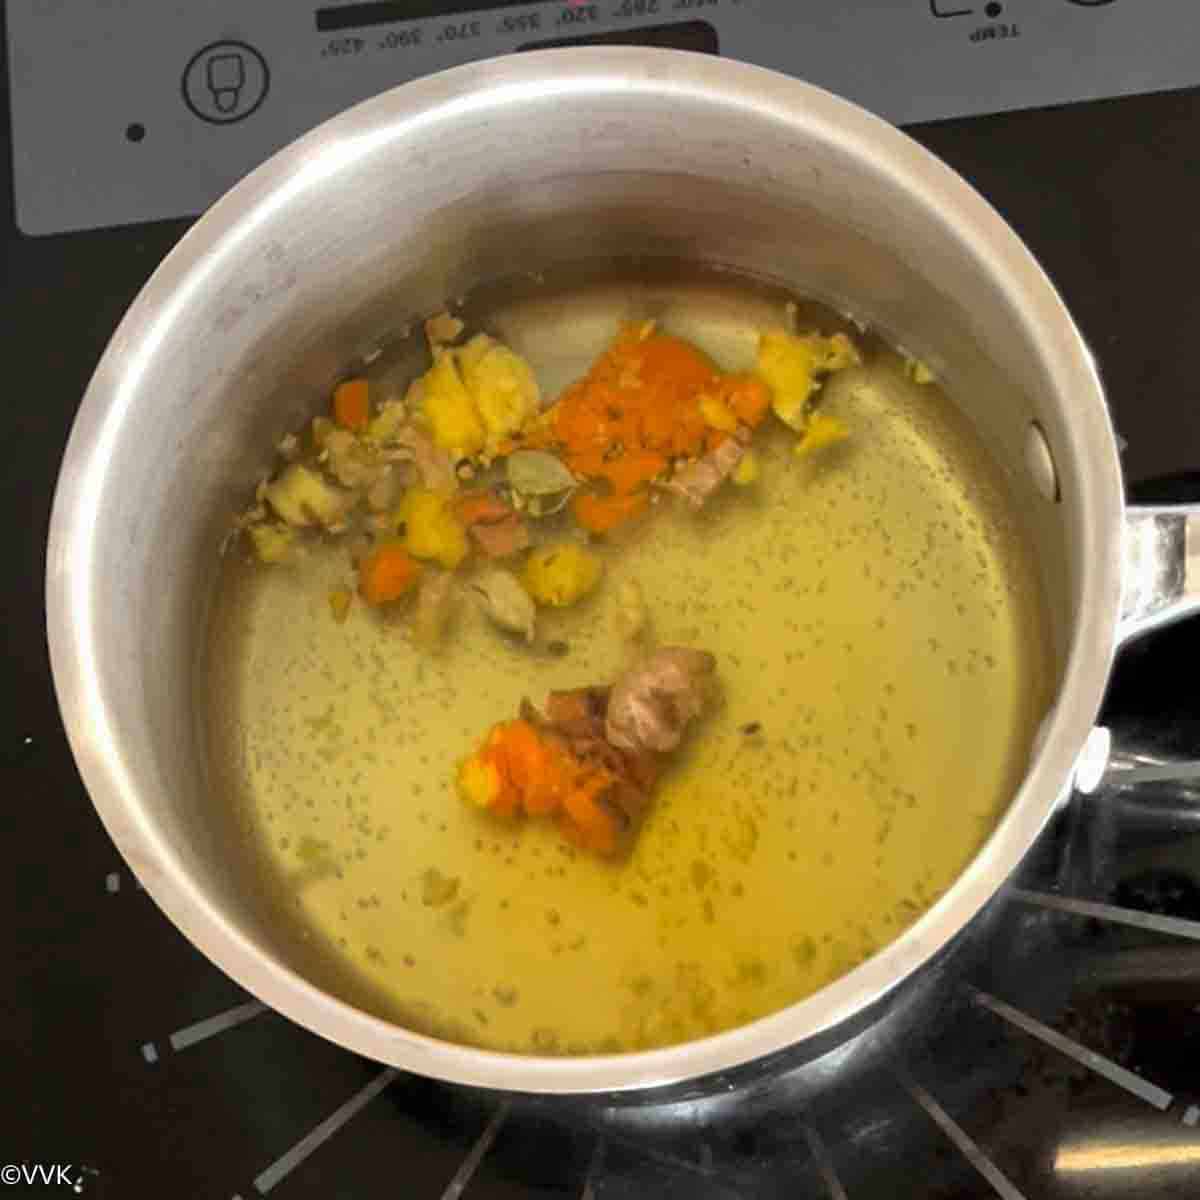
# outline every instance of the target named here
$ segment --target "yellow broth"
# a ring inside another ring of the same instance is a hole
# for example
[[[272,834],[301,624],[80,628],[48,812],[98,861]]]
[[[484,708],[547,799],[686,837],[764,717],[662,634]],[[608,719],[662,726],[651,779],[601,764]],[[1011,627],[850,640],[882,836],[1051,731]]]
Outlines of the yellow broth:
[[[356,603],[343,626],[330,617],[329,590],[354,585],[344,545],[321,549],[296,568],[259,569],[232,555],[225,565],[215,611],[207,688],[214,789],[234,813],[259,885],[275,902],[318,978],[354,1002],[420,1031],[500,1050],[577,1054],[648,1048],[695,1038],[769,1014],[812,993],[897,936],[955,879],[993,829],[1018,782],[1048,691],[1048,658],[1035,573],[997,469],[939,388],[910,381],[901,358],[876,339],[859,337],[867,363],[828,380],[822,404],[852,429],[852,439],[803,461],[790,454],[794,436],[778,427],[755,436],[762,477],[748,489],[728,487],[698,516],[665,499],[641,529],[602,547],[607,576],[595,595],[575,609],[541,615],[542,638],[568,644],[561,658],[503,637],[470,602],[460,605],[443,648],[433,655],[411,644],[404,612],[382,616]],[[716,654],[722,696],[668,769],[629,859],[610,863],[570,848],[550,822],[501,820],[468,807],[455,795],[454,769],[491,725],[552,690],[610,681],[627,659],[614,625],[617,584],[629,578],[642,588],[656,642],[694,645]],[[707,349],[729,370],[749,364],[757,328],[782,319],[782,298],[732,286],[678,284],[529,302],[495,313],[489,327],[530,357],[552,388],[583,369],[624,317],[646,311]],[[846,328],[834,315],[807,305],[800,325]]]

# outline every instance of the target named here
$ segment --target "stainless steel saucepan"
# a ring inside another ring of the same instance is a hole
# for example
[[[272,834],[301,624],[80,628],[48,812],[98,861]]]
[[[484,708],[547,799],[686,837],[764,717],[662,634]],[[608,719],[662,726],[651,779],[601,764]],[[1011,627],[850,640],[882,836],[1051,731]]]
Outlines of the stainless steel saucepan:
[[[1055,290],[1009,226],[968,185],[903,134],[851,104],[784,76],[717,58],[657,50],[592,48],[526,54],[459,68],[400,88],[340,115],[272,158],[212,208],[159,267],[118,328],[83,400],[62,467],[50,532],[47,589],[49,643],[61,709],[82,776],[108,831],[150,894],[195,946],[264,1002],[325,1037],[379,1061],[453,1081],[528,1092],[612,1092],[701,1079],[790,1051],[811,1059],[900,1006],[980,921],[1077,777],[1103,771],[1104,739],[1093,731],[1115,650],[1127,639],[1196,606],[1194,518],[1188,510],[1126,510],[1113,431],[1094,363]],[[815,995],[763,1020],[683,1046],[631,1055],[575,1059],[511,1056],[435,1041],[356,1010],[306,979],[228,863],[213,816],[195,718],[194,679],[219,543],[276,434],[319,406],[339,368],[362,357],[406,317],[424,315],[479,283],[584,258],[660,254],[727,266],[787,283],[869,321],[933,364],[1008,474],[1034,539],[1053,622],[1058,686],[1021,785],[997,831],[939,903],[888,947]]]

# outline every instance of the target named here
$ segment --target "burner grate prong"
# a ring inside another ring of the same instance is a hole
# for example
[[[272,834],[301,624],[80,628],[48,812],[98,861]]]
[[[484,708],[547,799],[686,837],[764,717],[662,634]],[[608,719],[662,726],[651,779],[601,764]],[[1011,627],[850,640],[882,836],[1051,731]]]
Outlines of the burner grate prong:
[[[966,989],[976,1004],[987,1009],[1014,1026],[1055,1049],[1087,1068],[1161,1111],[1168,1109],[1174,1100],[1172,1094],[1146,1080],[1102,1055],[1090,1050],[1025,1013],[967,984]]]
[[[494,1141],[509,1114],[510,1106],[509,1102],[503,1102],[496,1110],[469,1153],[442,1194],[441,1200],[459,1200]]]
[[[817,1131],[812,1125],[806,1122],[802,1127],[802,1131],[818,1170],[829,1191],[830,1200],[848,1200],[848,1195],[837,1175],[831,1155]]]
[[[267,1006],[258,1001],[250,1001],[184,1027],[170,1034],[168,1039],[172,1049],[178,1052],[216,1035],[227,1031],[267,1011]]]
[[[338,1131],[394,1080],[399,1073],[395,1068],[388,1068],[381,1072],[369,1083],[351,1097],[254,1179],[254,1187],[260,1195],[265,1195]]]
[[[896,1076],[901,1085],[942,1131],[981,1176],[988,1182],[1002,1200],[1026,1200],[1026,1198],[985,1154],[963,1129],[959,1127],[937,1102],[903,1067],[897,1066],[895,1070]]]
[[[1110,763],[1110,769],[1103,782],[1109,787],[1120,788],[1151,783],[1173,783],[1200,782],[1200,761],[1179,761],[1164,763],[1137,763],[1133,765],[1120,764],[1115,757]]]
[[[584,1182],[581,1200],[595,1200],[595,1184],[603,1167],[604,1158],[606,1150],[606,1140],[602,1137],[598,1137],[593,1151]]]
[[[1022,889],[1012,889],[1009,894],[1011,898],[1026,904],[1108,922],[1122,924],[1141,929],[1200,941],[1200,922],[1150,913],[1137,910]]]

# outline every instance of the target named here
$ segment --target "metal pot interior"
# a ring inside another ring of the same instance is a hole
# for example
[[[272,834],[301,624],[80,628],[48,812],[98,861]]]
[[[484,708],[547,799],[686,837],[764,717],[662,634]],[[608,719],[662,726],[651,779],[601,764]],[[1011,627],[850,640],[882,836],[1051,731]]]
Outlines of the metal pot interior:
[[[1107,565],[1120,512],[1119,484],[1102,399],[1077,335],[1044,278],[997,217],[955,177],[894,131],[828,96],[751,68],[643,52],[608,51],[479,65],[415,84],[350,111],[261,168],[208,214],[159,270],[124,322],[90,389],[64,468],[50,554],[51,634],[63,707],[82,770],[113,837],[174,920],[226,969],[287,1013],[354,1048],[434,1074],[497,1086],[576,1090],[662,1082],[756,1057],[851,1018],[942,947],[996,888],[1051,809],[1099,701],[1109,655],[1116,568]],[[1060,706],[1002,853],[989,847],[970,896],[948,894],[936,914],[826,997],[819,996],[689,1058],[667,1051],[585,1076],[559,1066],[435,1046],[357,1015],[293,978],[313,974],[301,946],[287,941],[240,861],[207,787],[194,695],[219,544],[277,437],[319,408],[335,375],[389,341],[405,323],[495,280],[638,255],[684,259],[783,283],[867,322],[934,366],[1005,472],[1039,561],[1060,686],[1067,675],[1074,711]],[[1059,502],[1040,495],[1024,459],[1032,422],[1044,431],[1057,472]]]

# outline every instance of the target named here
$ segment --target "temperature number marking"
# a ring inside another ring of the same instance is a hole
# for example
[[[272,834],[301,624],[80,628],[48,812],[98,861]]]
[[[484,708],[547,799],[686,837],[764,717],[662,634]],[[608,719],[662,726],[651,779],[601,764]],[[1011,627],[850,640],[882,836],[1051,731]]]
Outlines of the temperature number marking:
[[[417,28],[387,32],[379,41],[377,46],[381,49],[392,50],[418,46],[422,43],[421,29]]]
[[[366,41],[359,37],[341,37],[329,41],[321,50],[321,57],[336,57],[348,55],[356,55],[363,52],[366,48]]]
[[[969,36],[970,41],[974,43],[1015,38],[1020,36],[1020,30],[1016,24],[1006,23],[981,27],[973,31]]]
[[[537,13],[526,13],[507,16],[502,19],[498,26],[498,32],[510,34],[531,32],[541,30],[541,16]]]
[[[436,40],[440,42],[467,40],[479,37],[481,33],[481,24],[479,20],[470,20],[444,25],[438,34]]]
[[[575,4],[561,10],[556,21],[556,25],[566,25],[590,23],[598,20],[598,10],[595,4]]]
[[[623,0],[614,13],[614,17],[635,18],[659,13],[660,9],[659,0]]]

